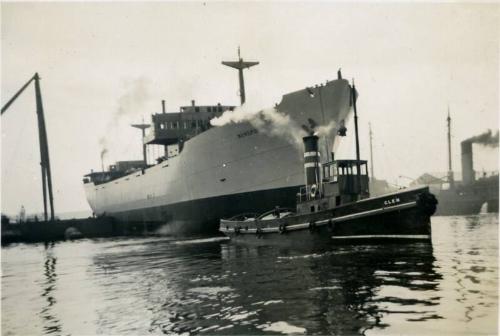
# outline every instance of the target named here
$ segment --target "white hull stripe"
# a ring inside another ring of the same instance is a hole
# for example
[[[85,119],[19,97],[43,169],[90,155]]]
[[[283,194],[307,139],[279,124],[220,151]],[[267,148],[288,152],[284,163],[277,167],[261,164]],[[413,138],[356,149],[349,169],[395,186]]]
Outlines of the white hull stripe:
[[[379,235],[363,235],[341,236],[333,236],[330,238],[335,239],[417,239],[415,240],[422,239],[430,239],[430,235],[413,235],[407,234],[409,235],[401,234],[394,235],[386,234],[381,234]]]
[[[306,152],[304,153],[304,157],[313,157],[320,156],[320,154],[321,153],[312,151],[310,152]]]
[[[305,163],[304,166],[306,168],[312,168],[321,167],[321,164],[317,162],[307,162],[309,163]]]
[[[416,201],[403,204],[376,209],[354,214],[342,216],[340,217],[327,219],[315,222],[315,226],[320,226],[327,225],[331,219],[332,223],[341,222],[349,220],[356,219],[372,215],[410,208],[416,206]],[[303,229],[309,228],[309,223],[301,223],[303,224],[287,225],[286,227],[286,231],[302,230]],[[262,233],[268,233],[279,232],[279,228],[275,227],[270,227],[266,228],[264,227],[260,229]],[[240,233],[256,233],[257,230],[252,228],[252,229],[245,230],[244,225],[240,229]],[[222,227],[224,224],[222,220],[220,230],[222,232],[234,232],[234,229],[227,229],[224,227]]]

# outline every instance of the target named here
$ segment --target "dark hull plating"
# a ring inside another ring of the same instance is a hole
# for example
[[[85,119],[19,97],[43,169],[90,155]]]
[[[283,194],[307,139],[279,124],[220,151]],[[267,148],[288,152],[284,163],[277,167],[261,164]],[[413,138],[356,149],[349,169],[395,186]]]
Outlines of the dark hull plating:
[[[435,211],[435,198],[429,193],[427,188],[419,188],[419,189],[406,191],[344,205],[334,209],[314,213],[290,216],[277,219],[264,220],[242,221],[225,220],[221,221],[220,231],[237,241],[261,244],[271,243],[301,245],[314,245],[348,241],[378,241],[429,240],[431,236],[430,217]]]
[[[167,231],[172,233],[201,234],[213,234],[218,232],[220,218],[229,217],[233,216],[239,213],[250,212],[262,212],[266,210],[271,206],[291,207],[295,207],[296,201],[295,195],[299,187],[291,187],[269,190],[241,193],[216,197],[201,199],[156,207],[114,213],[113,217],[120,221],[130,223],[154,223],[154,226],[161,222]]]

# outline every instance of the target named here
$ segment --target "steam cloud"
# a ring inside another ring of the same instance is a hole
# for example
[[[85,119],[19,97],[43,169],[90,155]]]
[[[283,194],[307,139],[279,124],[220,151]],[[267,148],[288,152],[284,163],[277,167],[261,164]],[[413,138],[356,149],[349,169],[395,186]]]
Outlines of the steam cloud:
[[[231,123],[235,123],[248,122],[260,132],[273,136],[280,137],[300,150],[304,149],[302,138],[309,134],[303,129],[293,120],[287,115],[279,111],[275,108],[261,109],[253,108],[246,103],[232,111],[226,111],[219,117],[214,118],[209,122],[214,126],[222,126]],[[335,123],[332,122],[327,125],[320,126],[313,130],[315,135],[322,136],[331,135],[335,128]]]
[[[464,141],[465,142],[480,144],[484,146],[497,147],[499,146],[499,133],[498,129],[494,134],[491,129],[479,135],[470,138]]]
[[[141,77],[131,80],[126,80],[123,82],[124,92],[118,99],[117,104],[117,108],[114,112],[111,119],[106,128],[106,134],[109,134],[111,130],[115,127],[121,119],[135,114],[143,109],[147,100],[151,97],[150,90],[151,83],[149,79],[145,77]],[[102,162],[109,149],[109,142],[106,135],[99,139],[99,144],[101,148],[100,154]]]
[[[118,107],[114,115],[113,119],[117,119],[127,115],[132,114],[137,111],[144,107],[144,103],[150,98],[150,82],[146,77],[141,77],[134,80],[129,80],[124,82],[125,91],[123,95],[118,99]]]
[[[245,104],[232,111],[225,111],[220,117],[214,118],[209,122],[214,126],[222,126],[231,123],[235,123],[248,122],[259,131],[263,133],[279,137],[284,139],[298,148],[302,148],[302,138],[308,134],[287,115],[280,112],[274,108],[265,109],[261,110],[253,108]]]

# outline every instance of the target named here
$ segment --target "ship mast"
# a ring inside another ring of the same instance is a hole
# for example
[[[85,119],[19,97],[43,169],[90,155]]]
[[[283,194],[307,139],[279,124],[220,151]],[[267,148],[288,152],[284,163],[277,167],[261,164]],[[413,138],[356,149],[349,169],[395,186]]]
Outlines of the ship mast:
[[[371,123],[369,123],[369,130],[370,148],[370,178],[373,179],[374,179],[374,168],[373,159],[372,142],[372,134]]]
[[[448,107],[447,126],[448,134],[447,132],[448,144],[448,183],[449,181],[451,187],[454,183],[454,176],[452,168],[451,147],[451,120],[449,106]]]
[[[253,62],[243,61],[243,60],[240,55],[240,49],[238,46],[238,61],[223,61],[222,64],[238,70],[239,77],[239,81],[240,95],[241,105],[243,105],[244,104],[246,99],[245,94],[244,78],[243,74],[243,70],[259,64],[259,62]]]
[[[358,190],[358,197],[360,196],[361,192],[361,182],[360,161],[360,152],[359,145],[358,128],[358,124],[357,109],[356,102],[357,98],[356,95],[357,93],[355,87],[354,79],[353,78],[353,83],[351,91],[351,95],[352,99],[354,113],[355,133],[356,155],[357,178]]]
[[[40,85],[40,78],[37,72],[33,77],[7,102],[1,110],[2,115],[19,96],[29,85],[33,80],[35,83],[35,88],[36,110],[38,123],[40,154],[41,160],[40,160],[42,179],[42,185],[44,209],[44,220],[48,221],[47,204],[47,190],[48,192],[50,210],[50,220],[54,221],[54,211],[52,183],[47,135],[45,123],[43,106]]]
[[[143,145],[142,144],[143,153],[143,157],[144,165],[147,166],[147,159],[146,148],[146,144],[144,143],[145,131],[146,129],[150,127],[150,125],[148,124],[144,124],[144,119],[142,124],[131,124],[132,127],[139,129],[142,131],[142,139]]]

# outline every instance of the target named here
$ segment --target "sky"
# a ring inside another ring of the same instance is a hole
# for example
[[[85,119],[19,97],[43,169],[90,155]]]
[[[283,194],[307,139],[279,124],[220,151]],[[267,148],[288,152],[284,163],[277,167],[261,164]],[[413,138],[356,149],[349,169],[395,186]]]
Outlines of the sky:
[[[447,171],[446,115],[449,107],[452,119],[452,148],[453,170],[461,171],[459,142],[490,129],[498,129],[499,95],[499,58],[500,4],[445,3],[433,4],[399,3],[271,2],[134,2],[40,3],[1,2],[1,106],[37,71],[40,75],[52,169],[56,213],[89,209],[82,186],[82,175],[101,168],[100,154],[103,138],[109,149],[103,164],[108,165],[117,160],[141,159],[141,134],[128,124],[150,120],[150,114],[161,112],[161,100],[165,98],[168,111],[175,111],[194,100],[201,105],[221,104],[239,105],[237,72],[221,65],[221,60],[236,60],[238,45],[245,60],[258,60],[260,64],[245,72],[246,100],[263,108],[275,105],[284,94],[336,78],[337,69],[341,68],[345,78],[354,78],[359,92],[358,108],[362,157],[369,158],[368,122],[372,124],[375,177],[406,185],[410,180],[401,176],[416,178],[423,172]],[[43,210],[34,91],[30,86],[1,118],[1,211],[14,215],[23,204],[29,214]],[[475,146],[475,170],[498,170],[498,150]],[[342,143],[339,153],[345,157],[355,157],[353,136]]]

